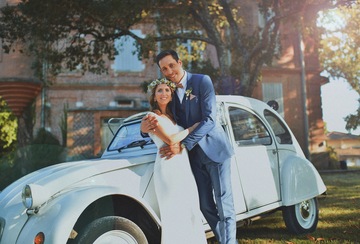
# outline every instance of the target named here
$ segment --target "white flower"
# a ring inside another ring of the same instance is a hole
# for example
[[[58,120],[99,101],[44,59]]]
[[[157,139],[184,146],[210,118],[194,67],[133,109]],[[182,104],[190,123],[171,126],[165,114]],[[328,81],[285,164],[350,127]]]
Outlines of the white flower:
[[[190,96],[193,89],[191,86],[190,88],[185,91],[186,98],[187,100]]]
[[[152,91],[153,88],[160,84],[165,84],[169,86],[172,90],[176,90],[176,84],[171,81],[170,81],[165,78],[161,78],[163,79],[157,79],[152,81],[148,86],[148,91]]]

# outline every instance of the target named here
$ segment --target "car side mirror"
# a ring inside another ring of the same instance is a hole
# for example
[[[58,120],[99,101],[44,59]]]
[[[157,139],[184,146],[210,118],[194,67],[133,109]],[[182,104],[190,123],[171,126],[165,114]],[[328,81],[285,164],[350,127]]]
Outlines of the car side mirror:
[[[273,100],[268,101],[267,103],[270,107],[276,111],[279,109],[279,105],[277,101]]]

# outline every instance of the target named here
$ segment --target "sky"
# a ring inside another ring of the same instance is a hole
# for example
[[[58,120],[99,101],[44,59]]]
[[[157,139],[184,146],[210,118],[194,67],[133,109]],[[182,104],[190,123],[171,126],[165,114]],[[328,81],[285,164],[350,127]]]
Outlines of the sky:
[[[327,130],[330,132],[334,131],[348,133],[348,132],[345,128],[346,123],[344,120],[345,117],[350,114],[355,114],[358,107],[359,94],[353,90],[351,87],[346,81],[330,79],[330,82],[322,86],[321,90],[322,104],[323,115],[323,119],[326,124]],[[351,132],[351,134],[360,135],[360,127],[356,130]]]
[[[345,128],[346,123],[344,120],[345,117],[350,114],[355,114],[359,106],[359,94],[355,91],[351,87],[348,82],[342,79],[334,79],[330,77],[329,82],[321,87],[322,105],[323,115],[323,119],[326,124],[327,130],[330,132],[334,131],[348,133],[348,132]],[[342,17],[338,16],[336,10],[332,11],[327,11],[327,15],[333,21],[326,21],[326,17],[324,20],[324,15],[320,11],[320,16],[318,20],[318,25],[322,26],[331,31],[343,28],[345,24]],[[360,135],[360,129],[358,126],[357,130],[352,130],[350,134]],[[326,71],[324,75],[326,76]]]

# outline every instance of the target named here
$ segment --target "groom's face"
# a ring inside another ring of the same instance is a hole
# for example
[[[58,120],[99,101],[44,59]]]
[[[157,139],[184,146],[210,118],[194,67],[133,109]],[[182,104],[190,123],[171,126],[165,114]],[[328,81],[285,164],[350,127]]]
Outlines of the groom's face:
[[[159,66],[162,73],[167,79],[172,81],[176,83],[179,83],[184,74],[184,71],[182,67],[182,63],[181,60],[176,61],[171,55],[167,55],[159,61]]]

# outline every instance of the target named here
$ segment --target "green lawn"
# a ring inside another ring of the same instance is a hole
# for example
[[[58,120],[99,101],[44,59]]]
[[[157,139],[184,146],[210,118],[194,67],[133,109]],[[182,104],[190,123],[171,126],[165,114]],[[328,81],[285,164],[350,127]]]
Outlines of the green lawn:
[[[319,197],[319,222],[316,232],[305,235],[293,235],[288,232],[282,219],[282,215],[280,211],[270,216],[254,222],[251,226],[238,228],[237,234],[239,243],[282,243],[289,244],[294,243],[298,244],[303,243],[360,243],[360,171],[352,172],[345,171],[340,173],[325,173],[321,175],[327,187],[327,195]],[[218,243],[210,239],[208,243]]]

